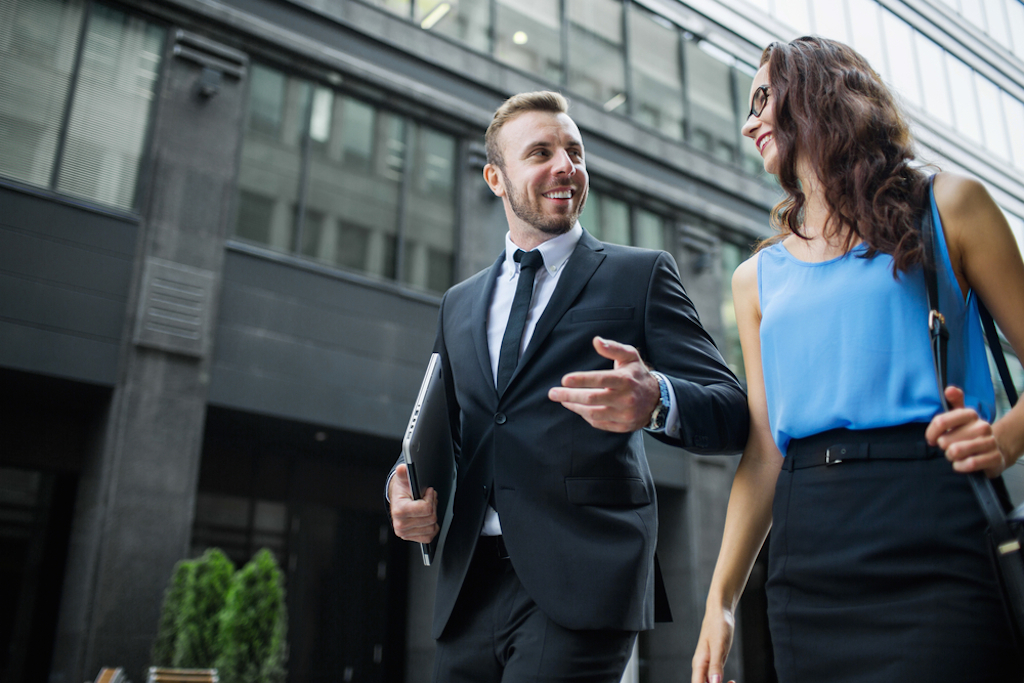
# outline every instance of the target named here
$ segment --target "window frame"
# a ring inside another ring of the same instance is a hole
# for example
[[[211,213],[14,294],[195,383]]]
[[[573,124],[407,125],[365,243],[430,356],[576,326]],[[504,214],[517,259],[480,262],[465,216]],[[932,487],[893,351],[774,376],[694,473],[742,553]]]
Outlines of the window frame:
[[[235,178],[235,190],[230,220],[232,227],[227,240],[230,246],[242,251],[269,256],[273,259],[316,270],[323,273],[378,286],[420,299],[436,301],[445,293],[404,281],[405,256],[404,247],[408,229],[408,211],[409,195],[413,190],[414,139],[417,126],[422,126],[452,138],[454,143],[452,194],[453,223],[452,228],[452,280],[447,287],[457,283],[463,257],[461,248],[464,214],[460,169],[469,165],[468,129],[447,116],[401,98],[396,94],[360,81],[354,77],[325,74],[323,68],[281,55],[253,50],[250,54],[253,66],[277,71],[287,79],[295,79],[309,83],[310,95],[304,104],[299,159],[300,166],[293,217],[294,231],[287,251],[237,235],[236,228],[240,209],[239,196],[243,189]],[[378,115],[382,113],[402,118],[404,124],[402,173],[396,207],[396,228],[391,277],[322,260],[304,253],[302,249],[308,211],[312,139],[309,128],[316,88],[328,89],[334,98],[346,96],[373,108]],[[241,123],[244,138],[251,117],[250,96],[251,80],[247,80],[244,96],[246,103]]]

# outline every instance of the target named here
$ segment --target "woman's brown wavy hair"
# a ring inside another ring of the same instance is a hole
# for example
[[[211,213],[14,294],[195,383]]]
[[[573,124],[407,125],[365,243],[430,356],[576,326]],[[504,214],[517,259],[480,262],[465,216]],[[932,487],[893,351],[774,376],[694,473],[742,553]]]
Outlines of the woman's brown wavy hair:
[[[765,242],[772,243],[791,233],[805,240],[801,227],[806,199],[797,177],[797,157],[802,153],[819,179],[830,214],[829,235],[846,227],[845,250],[849,250],[857,237],[866,242],[868,259],[880,253],[892,255],[895,274],[922,262],[923,254],[916,222],[925,205],[929,177],[911,163],[915,157],[909,127],[891,92],[863,57],[845,44],[818,37],[803,37],[788,43],[772,43],[762,52],[761,65],[768,64],[768,80],[775,120],[773,132],[780,158],[778,179],[787,196],[772,210],[772,224],[781,234]]]

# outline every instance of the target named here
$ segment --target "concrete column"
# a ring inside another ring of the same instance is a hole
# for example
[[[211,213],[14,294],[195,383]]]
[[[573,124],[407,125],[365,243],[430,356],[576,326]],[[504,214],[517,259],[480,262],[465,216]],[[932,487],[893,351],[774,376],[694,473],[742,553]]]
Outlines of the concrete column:
[[[102,437],[93,452],[81,481],[50,680],[54,683],[77,683],[94,678],[101,666],[123,666],[131,680],[144,681],[165,587],[175,564],[189,550],[208,390],[213,326],[242,134],[247,57],[196,35],[173,30],[169,34],[162,84],[152,126],[150,187],[142,207],[141,234],[116,386]]]

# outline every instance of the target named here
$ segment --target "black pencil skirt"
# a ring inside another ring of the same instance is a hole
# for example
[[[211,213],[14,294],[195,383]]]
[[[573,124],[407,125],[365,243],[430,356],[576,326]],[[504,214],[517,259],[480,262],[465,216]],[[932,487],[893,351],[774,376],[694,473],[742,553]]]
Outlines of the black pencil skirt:
[[[1024,669],[997,586],[984,535],[986,526],[969,484],[940,453],[923,443],[924,425],[866,432],[836,430],[792,444],[778,481],[774,500],[767,587],[769,620],[779,683],[883,683],[889,681],[926,681],[930,683],[1018,683],[1024,679]]]

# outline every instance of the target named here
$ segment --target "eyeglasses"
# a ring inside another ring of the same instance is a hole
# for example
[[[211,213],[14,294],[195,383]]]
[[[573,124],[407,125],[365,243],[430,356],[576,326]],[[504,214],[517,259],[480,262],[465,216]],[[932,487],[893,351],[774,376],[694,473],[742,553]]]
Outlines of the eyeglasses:
[[[751,107],[748,116],[760,117],[769,99],[769,86],[765,84],[758,87],[753,94]]]

